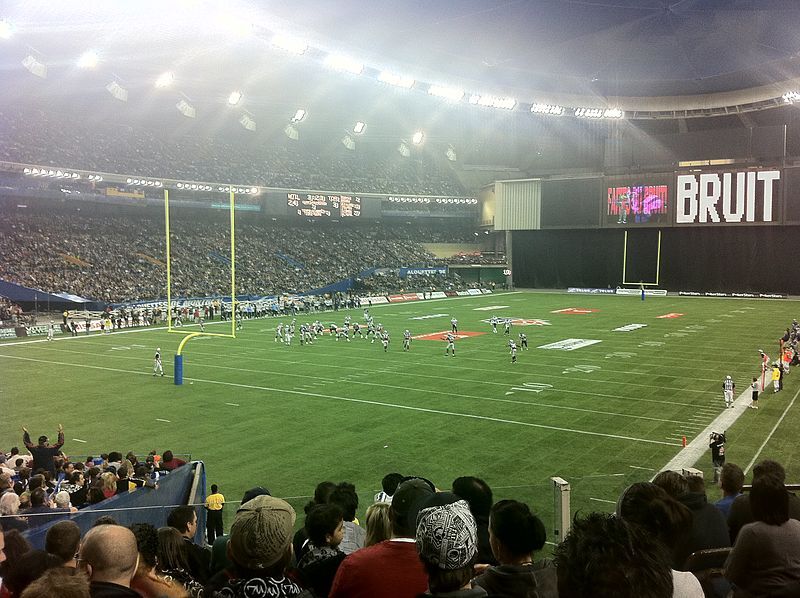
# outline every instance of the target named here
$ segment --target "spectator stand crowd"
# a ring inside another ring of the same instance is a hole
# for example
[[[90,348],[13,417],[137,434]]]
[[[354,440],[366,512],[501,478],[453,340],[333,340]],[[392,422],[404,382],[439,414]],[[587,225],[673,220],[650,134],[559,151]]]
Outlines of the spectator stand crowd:
[[[471,476],[457,477],[446,491],[422,477],[388,473],[366,509],[363,524],[358,520],[359,496],[353,483],[320,482],[305,509],[303,525],[297,530],[295,508],[260,485],[244,492],[227,534],[218,523],[227,501],[214,484],[205,504],[173,507],[163,529],[142,522],[126,527],[105,515],[84,535],[69,518],[76,506],[148,484],[150,475],[185,465],[170,452],[148,455],[142,463],[131,453],[112,452],[96,459],[73,462],[62,453],[63,430],[54,444],[44,435],[34,444],[25,430],[26,456],[16,448],[5,454],[0,483],[0,553],[1,597],[80,596],[304,597],[352,598],[439,596],[443,598],[587,596],[625,598],[800,596],[800,499],[786,490],[783,466],[769,459],[755,465],[750,494],[741,494],[744,476],[739,467],[726,463],[721,476],[723,499],[713,505],[707,500],[704,479],[665,470],[651,482],[636,482],[621,492],[614,515],[599,513],[577,514],[565,539],[555,548],[553,561],[541,555],[547,536],[543,522],[526,504],[513,500],[496,500],[485,481]],[[60,518],[47,530],[46,551],[32,550],[21,532],[39,524],[46,509],[48,518]],[[199,517],[206,517],[207,542],[195,542]],[[54,508],[49,505],[51,495],[66,494],[66,501]]]
[[[8,214],[0,225],[0,251],[5,257],[0,263],[0,279],[54,293],[65,292],[92,300],[113,303],[153,300],[165,296],[165,254],[163,224],[153,219],[138,216],[133,225],[129,216],[94,216],[71,212],[49,211],[45,213],[29,212]],[[339,228],[319,225],[289,226],[250,220],[237,226],[237,292],[244,295],[265,296],[306,292],[350,278],[371,268],[424,267],[441,263],[424,250],[420,242],[425,237],[410,238],[407,232],[401,235],[392,227],[375,224]],[[172,224],[172,288],[175,297],[212,297],[230,294],[229,237],[225,226],[205,220],[184,221]],[[97,231],[114,231],[106,235]]]

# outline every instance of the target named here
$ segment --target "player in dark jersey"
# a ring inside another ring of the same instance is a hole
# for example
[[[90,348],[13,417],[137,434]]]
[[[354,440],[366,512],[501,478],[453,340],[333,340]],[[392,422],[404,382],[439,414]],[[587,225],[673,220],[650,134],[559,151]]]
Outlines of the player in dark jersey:
[[[528,344],[527,335],[523,333],[519,333],[520,349],[523,350],[528,350]]]

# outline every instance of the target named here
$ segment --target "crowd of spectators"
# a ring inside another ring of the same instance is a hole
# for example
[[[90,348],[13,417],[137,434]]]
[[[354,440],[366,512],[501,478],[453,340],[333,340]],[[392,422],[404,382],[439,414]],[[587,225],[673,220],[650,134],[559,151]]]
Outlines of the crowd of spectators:
[[[0,279],[54,293],[65,292],[92,300],[115,302],[156,299],[166,296],[165,242],[162,222],[144,217],[96,216],[54,212],[45,214],[34,212],[8,214],[0,224]],[[282,225],[272,222],[251,220],[237,224],[236,237],[237,294],[273,295],[304,292],[356,276],[369,269],[437,265],[448,260],[437,260],[420,244],[424,237],[411,238],[414,233],[376,224],[349,227]],[[172,224],[171,254],[172,293],[176,297],[224,296],[230,292],[230,243],[227,223],[204,220],[174,220]]]
[[[358,145],[355,151],[348,151],[340,144],[323,144],[309,140],[268,139],[256,133],[245,141],[224,136],[224,129],[211,137],[207,130],[178,135],[167,135],[152,123],[133,121],[123,124],[114,121],[88,123],[82,114],[71,115],[69,106],[59,110],[6,105],[0,113],[0,160],[13,162],[127,175],[220,183],[363,193],[368,192],[461,196],[465,193],[450,165],[420,149],[407,158],[397,152],[397,142],[374,141]]]
[[[213,523],[227,503],[215,485],[204,505],[173,507],[163,529],[142,522],[127,528],[103,514],[85,535],[70,518],[75,506],[145,486],[155,473],[186,465],[168,450],[161,458],[154,451],[141,464],[134,454],[111,453],[75,463],[61,452],[63,430],[53,446],[44,435],[33,445],[26,430],[24,440],[29,456],[15,449],[4,455],[0,477],[0,594],[3,598],[150,596],[228,598],[258,596],[318,598],[519,597],[670,598],[800,596],[800,500],[786,489],[783,466],[768,459],[754,467],[751,493],[742,494],[744,476],[738,465],[726,464],[721,473],[723,500],[709,503],[703,478],[665,470],[649,482],[636,482],[621,492],[614,515],[599,513],[578,514],[564,540],[555,547],[552,560],[539,554],[548,538],[543,521],[523,502],[495,499],[488,483],[474,476],[457,477],[445,491],[423,477],[387,473],[365,512],[363,525],[358,519],[359,495],[353,483],[320,482],[305,509],[303,525],[297,529],[295,508],[260,485],[244,492],[227,534]],[[24,535],[25,529],[48,524],[45,551],[32,550]],[[207,542],[197,534],[200,517],[207,517]],[[710,554],[717,564],[696,565]],[[59,506],[49,506],[53,495]]]

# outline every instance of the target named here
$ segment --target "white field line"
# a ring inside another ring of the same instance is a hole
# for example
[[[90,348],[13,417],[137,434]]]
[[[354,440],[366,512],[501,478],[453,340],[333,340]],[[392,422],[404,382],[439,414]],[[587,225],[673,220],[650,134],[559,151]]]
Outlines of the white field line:
[[[156,421],[167,423],[173,423],[169,420],[160,418],[156,418]]]
[[[617,501],[610,500],[591,497],[590,496],[589,500],[599,502],[611,504],[616,504]]]
[[[697,462],[708,450],[709,435],[713,432],[723,432],[731,427],[742,414],[748,411],[751,400],[751,389],[747,387],[734,402],[734,408],[724,409],[704,430],[699,433],[679,452],[665,465],[659,471],[671,470],[678,471],[694,466]]]
[[[431,414],[508,424],[599,437],[652,444],[675,446],[675,443],[634,437],[539,424],[472,414],[440,410],[360,399],[302,391],[290,390],[269,387],[187,377],[183,379],[193,382],[199,382],[237,388],[241,388],[286,394],[292,394],[330,400],[392,408]],[[51,364],[74,368],[83,368],[104,371],[111,371],[136,375],[151,375],[147,372],[133,371],[92,365],[68,363],[24,357],[0,355],[0,358]]]
[[[752,466],[753,466],[760,455],[762,451],[773,435],[793,405],[800,394],[800,388],[795,394],[791,401],[775,424],[772,429],[751,460],[743,472],[747,474]]]

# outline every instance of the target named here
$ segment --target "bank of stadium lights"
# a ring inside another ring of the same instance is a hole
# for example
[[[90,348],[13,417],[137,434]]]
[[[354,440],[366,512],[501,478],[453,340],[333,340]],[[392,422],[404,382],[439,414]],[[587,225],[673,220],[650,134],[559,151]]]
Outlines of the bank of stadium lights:
[[[156,180],[133,178],[126,178],[126,183],[130,185],[146,187],[153,187],[158,188],[163,187],[163,182]]]
[[[28,55],[22,61],[22,65],[32,74],[38,77],[42,78],[46,78],[47,74],[47,68],[45,64],[40,61],[32,55]]]
[[[98,65],[99,61],[99,57],[97,53],[93,51],[87,51],[80,56],[77,62],[77,67],[84,69],[93,69]]]
[[[34,167],[25,167],[23,170],[23,174],[27,176],[41,177],[76,180],[82,178],[80,174],[74,172],[59,170],[61,169],[41,169]]]
[[[273,46],[290,53],[300,55],[304,54],[308,49],[308,43],[298,38],[282,34],[277,34],[269,41]]]
[[[326,57],[323,63],[325,66],[334,70],[347,72],[358,75],[363,72],[364,66],[361,62],[343,55],[331,54]]]
[[[551,115],[560,116],[565,113],[565,107],[558,105],[553,104],[533,103],[530,109],[531,113]]]
[[[243,95],[241,91],[235,90],[229,94],[227,101],[228,105],[234,106],[238,105],[242,99]]]
[[[354,125],[353,129],[353,133],[357,135],[360,135],[364,133],[366,128],[366,124],[365,123],[361,121],[357,121]]]
[[[127,102],[128,98],[128,90],[122,86],[115,80],[106,85],[106,89],[114,99],[125,102]]]
[[[379,73],[378,78],[379,81],[390,85],[406,89],[410,89],[414,86],[415,80],[414,78],[398,74],[390,71],[384,70]]]
[[[297,109],[291,120],[292,123],[298,123],[304,121],[307,115],[306,109]]]
[[[457,160],[457,155],[455,149],[455,147],[451,144],[449,144],[447,150],[445,154],[448,160],[452,162],[456,162]]]
[[[425,138],[425,134],[421,131],[416,131],[412,136],[412,143],[415,145],[421,145],[423,142]]]
[[[516,99],[512,98],[500,97],[488,95],[482,95],[474,94],[469,97],[469,104],[481,106],[508,110],[512,110],[516,107],[517,103]]]
[[[588,108],[580,107],[574,109],[574,116],[579,118],[598,119],[620,119],[624,117],[624,112],[618,108],[610,108],[606,109],[598,108]]]
[[[97,182],[101,182],[105,179],[100,175],[91,174],[87,177],[89,181]]]
[[[222,186],[218,186],[217,189],[218,192],[223,192],[227,193],[232,192],[238,194],[250,194],[254,195],[258,194],[259,190],[257,187],[242,187]]]
[[[188,118],[196,118],[196,109],[189,102],[182,98],[176,104],[176,109],[184,116]]]
[[[437,85],[431,85],[428,90],[428,94],[434,96],[442,98],[452,102],[457,102],[461,100],[465,94],[465,93],[462,89]]]
[[[0,39],[9,39],[13,34],[13,28],[12,24],[8,21],[3,19],[4,20],[0,20]]]
[[[158,76],[153,84],[157,88],[165,88],[170,86],[174,81],[175,77],[173,72],[167,71]]]
[[[195,183],[188,183],[178,182],[176,185],[177,188],[182,190],[199,191],[211,191],[213,186],[201,184]]]
[[[800,92],[794,91],[790,91],[782,95],[783,102],[791,104],[800,102]]]

